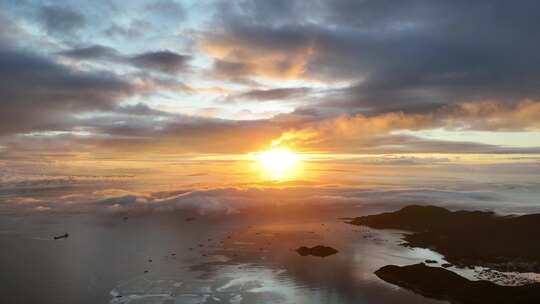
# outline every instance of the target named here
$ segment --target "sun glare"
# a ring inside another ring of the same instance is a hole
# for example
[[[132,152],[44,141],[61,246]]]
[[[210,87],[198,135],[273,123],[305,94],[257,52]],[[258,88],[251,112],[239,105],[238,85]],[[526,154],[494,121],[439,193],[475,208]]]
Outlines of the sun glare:
[[[300,160],[302,159],[300,155],[288,149],[284,148],[279,148],[261,152],[255,155],[257,160],[258,160],[261,167],[265,173],[270,179],[277,180],[282,180],[292,178],[295,174],[296,168]]]

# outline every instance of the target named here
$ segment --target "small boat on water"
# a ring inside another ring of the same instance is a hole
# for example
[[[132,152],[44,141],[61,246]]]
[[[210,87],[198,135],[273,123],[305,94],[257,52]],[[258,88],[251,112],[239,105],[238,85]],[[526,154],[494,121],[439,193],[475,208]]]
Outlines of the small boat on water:
[[[65,234],[57,236],[54,236],[54,240],[62,239],[64,238],[68,238],[69,236],[68,232],[67,234],[66,232]]]

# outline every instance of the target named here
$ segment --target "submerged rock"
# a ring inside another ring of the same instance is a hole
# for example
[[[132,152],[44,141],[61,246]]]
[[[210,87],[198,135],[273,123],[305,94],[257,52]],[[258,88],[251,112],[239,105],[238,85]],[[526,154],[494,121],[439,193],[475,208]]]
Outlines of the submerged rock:
[[[421,263],[402,267],[393,265],[384,266],[375,272],[378,277],[387,282],[410,290],[424,296],[440,300],[445,300],[451,303],[476,304],[485,303],[495,304],[500,303],[512,303],[516,304],[535,303],[540,303],[540,283],[536,283],[520,286],[501,286],[488,281],[471,281],[462,277],[455,273],[445,269],[437,267],[429,267]]]
[[[440,207],[411,205],[398,211],[354,218],[349,223],[355,225],[362,225],[380,229],[394,229],[407,230],[415,232],[405,236],[406,246],[429,248],[444,254],[449,262],[458,266],[470,266],[479,265],[505,271],[532,272],[540,272],[540,242],[532,241],[531,236],[532,231],[540,231],[540,214],[534,214],[519,216],[497,216],[493,212],[471,211],[457,211],[453,212]]]
[[[331,247],[319,245],[312,247],[311,248],[303,246],[296,249],[296,252],[302,256],[308,256],[308,255],[320,257],[324,257],[332,255],[333,255],[339,252],[335,249]]]

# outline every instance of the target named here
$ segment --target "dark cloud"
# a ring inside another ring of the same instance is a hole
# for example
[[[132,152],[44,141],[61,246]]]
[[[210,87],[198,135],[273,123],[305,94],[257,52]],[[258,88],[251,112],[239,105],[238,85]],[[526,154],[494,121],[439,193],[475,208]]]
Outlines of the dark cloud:
[[[75,48],[58,53],[62,56],[78,60],[87,60],[94,61],[98,60],[111,61],[122,64],[127,64],[138,68],[142,70],[150,70],[157,71],[168,74],[175,74],[188,69],[188,63],[192,56],[183,55],[170,51],[161,51],[147,52],[132,56],[124,55],[112,48],[100,45],[91,45],[93,46]]]
[[[125,81],[108,72],[81,72],[59,64],[46,58],[23,52],[0,48],[0,133],[23,132],[33,131],[41,129],[55,129],[68,119],[67,114],[82,111],[106,109],[110,108],[120,99],[133,93],[134,87]]]
[[[301,98],[312,91],[310,88],[304,87],[299,87],[297,88],[286,88],[270,89],[256,90],[252,90],[229,96],[227,100],[231,101],[242,100],[269,101],[276,100],[282,100],[297,98]]]
[[[287,10],[302,3],[293,0],[288,4],[273,4],[262,1],[244,1],[245,5],[223,10],[219,17],[223,31],[207,33],[206,50],[221,60],[233,61],[238,66],[259,66],[248,71],[253,76],[289,75],[298,78],[315,78],[327,81],[344,80],[356,82],[352,87],[336,93],[324,104],[330,106],[335,102],[337,107],[350,112],[359,111],[377,112],[418,109],[473,100],[494,100],[514,102],[527,98],[540,98],[540,70],[536,68],[540,60],[540,34],[530,30],[540,26],[540,4],[536,1],[522,1],[515,3],[504,1],[438,1],[413,0],[400,1],[365,1],[341,0],[337,1],[317,1],[301,16],[296,13],[292,16]],[[299,65],[303,67],[299,73],[286,73]]]
[[[93,60],[104,59],[108,60],[121,58],[119,54],[115,49],[108,47],[100,45],[95,45],[91,46],[85,47],[71,49],[71,50],[60,52],[60,55],[71,58],[79,60]]]
[[[149,69],[160,71],[164,73],[173,74],[177,73],[186,69],[187,67],[187,63],[190,59],[190,56],[185,55],[181,55],[170,51],[157,51],[155,52],[150,52],[141,54],[134,56],[130,59],[133,65]]]
[[[66,7],[54,6],[43,6],[40,10],[40,16],[42,20],[44,26],[49,33],[58,33],[62,34],[67,33],[72,33],[77,30],[82,29],[86,24],[86,20],[84,16],[80,13],[72,9]]]

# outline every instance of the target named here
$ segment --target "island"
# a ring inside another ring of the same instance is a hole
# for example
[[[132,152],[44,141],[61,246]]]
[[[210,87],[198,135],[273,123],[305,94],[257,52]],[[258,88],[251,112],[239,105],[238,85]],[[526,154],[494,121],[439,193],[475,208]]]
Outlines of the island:
[[[529,272],[540,272],[540,243],[538,233],[540,229],[540,214],[535,214],[516,216],[512,215],[502,216],[486,211],[450,211],[444,208],[433,206],[410,205],[394,212],[358,217],[347,222],[354,225],[362,225],[378,229],[397,229],[411,232],[404,235],[405,246],[428,248],[443,254],[448,262],[460,267],[483,266],[502,271]]]
[[[540,303],[540,283],[536,283],[519,286],[501,286],[488,281],[472,281],[462,277],[455,273],[440,267],[430,267],[421,263],[402,267],[393,265],[384,266],[375,272],[378,277],[387,282],[401,287],[430,298],[449,301],[450,303],[473,304],[481,304],[485,303],[496,304],[504,304],[511,303],[515,304],[536,303]]]

